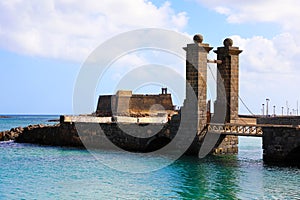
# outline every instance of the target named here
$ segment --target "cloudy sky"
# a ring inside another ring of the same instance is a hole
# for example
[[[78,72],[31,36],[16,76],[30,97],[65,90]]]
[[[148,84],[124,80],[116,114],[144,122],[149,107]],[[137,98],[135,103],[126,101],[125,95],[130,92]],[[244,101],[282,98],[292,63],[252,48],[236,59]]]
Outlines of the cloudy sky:
[[[300,16],[300,2],[295,0],[263,0],[242,1],[234,0],[212,0],[208,1],[200,0],[125,0],[80,1],[76,0],[48,0],[44,1],[32,0],[5,0],[0,2],[0,81],[0,96],[1,100],[0,109],[0,114],[54,114],[73,113],[73,93],[76,81],[82,66],[92,51],[104,42],[125,32],[143,28],[156,28],[169,29],[190,36],[200,32],[204,37],[204,42],[215,48],[222,45],[223,40],[227,37],[233,38],[234,46],[238,46],[243,52],[240,56],[240,97],[254,114],[260,114],[262,106],[266,98],[271,98],[270,107],[276,106],[276,113],[281,115],[281,106],[286,107],[286,102],[291,111],[296,108],[296,103],[300,96],[298,92],[300,70],[298,66],[300,55],[300,27],[297,22]],[[133,66],[138,66],[152,62],[155,58],[162,61],[154,63],[161,64],[174,65],[178,73],[184,74],[184,62],[180,61],[176,62],[165,53],[155,54],[150,56],[141,51],[120,58],[107,74],[110,74],[97,87],[96,93],[108,93],[113,92],[110,81],[115,83]],[[240,113],[249,114],[248,110],[240,103]],[[210,53],[211,59],[216,56]],[[138,92],[144,92],[141,88]]]

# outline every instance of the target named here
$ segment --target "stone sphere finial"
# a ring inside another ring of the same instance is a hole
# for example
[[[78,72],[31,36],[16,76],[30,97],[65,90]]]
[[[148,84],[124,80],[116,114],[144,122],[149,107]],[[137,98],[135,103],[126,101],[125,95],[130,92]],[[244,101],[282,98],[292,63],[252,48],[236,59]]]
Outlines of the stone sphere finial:
[[[203,39],[203,36],[201,34],[198,34],[194,35],[193,39],[195,43],[202,43]]]
[[[233,43],[233,40],[229,38],[226,38],[223,43],[225,47],[232,47]]]

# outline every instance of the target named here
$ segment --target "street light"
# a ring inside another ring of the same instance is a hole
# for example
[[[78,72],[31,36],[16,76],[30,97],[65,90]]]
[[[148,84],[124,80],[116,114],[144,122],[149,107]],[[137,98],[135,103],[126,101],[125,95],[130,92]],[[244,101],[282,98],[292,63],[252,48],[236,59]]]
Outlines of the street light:
[[[282,108],[282,117],[284,112],[284,107],[280,107]]]
[[[262,104],[262,114],[264,117],[264,104]]]
[[[298,115],[298,107],[299,109],[298,104],[298,99],[297,101],[297,105],[296,105],[297,107],[296,112],[297,117]]]
[[[267,98],[266,101],[266,116],[268,116],[268,104],[270,100],[270,99]]]
[[[275,112],[275,104],[273,107],[273,115],[274,117],[276,113]]]

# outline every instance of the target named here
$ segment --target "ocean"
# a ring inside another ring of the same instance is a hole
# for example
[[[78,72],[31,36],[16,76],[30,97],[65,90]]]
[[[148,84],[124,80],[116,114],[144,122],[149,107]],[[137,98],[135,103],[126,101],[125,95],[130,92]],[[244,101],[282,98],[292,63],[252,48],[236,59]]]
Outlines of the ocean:
[[[169,158],[162,158],[158,155],[151,158],[138,154],[129,154],[103,150],[95,152],[108,160],[110,164],[104,162],[86,150],[73,148],[43,146],[28,144],[18,144],[11,141],[5,142],[0,142],[0,199],[300,199],[300,169],[296,167],[280,167],[264,165],[262,158],[262,143],[261,138],[250,138],[240,137],[239,150],[239,155],[208,156],[203,159],[194,157],[184,156],[167,166],[157,170],[141,173],[118,171],[113,166],[124,166],[129,169],[135,169],[139,163],[138,167],[157,166]],[[25,126],[31,124],[52,124],[47,120],[59,118],[56,116],[38,116],[15,115],[4,119],[0,119],[0,131],[20,126]],[[135,162],[127,162],[131,159]]]

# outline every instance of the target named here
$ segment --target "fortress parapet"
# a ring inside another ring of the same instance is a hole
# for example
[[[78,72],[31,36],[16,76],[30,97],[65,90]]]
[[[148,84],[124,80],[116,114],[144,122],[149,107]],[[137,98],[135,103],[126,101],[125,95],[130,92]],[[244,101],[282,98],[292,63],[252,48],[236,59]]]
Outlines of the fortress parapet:
[[[96,113],[96,116],[101,117],[123,116],[132,117],[161,116],[159,117],[167,115],[171,116],[177,113],[174,109],[175,108],[173,104],[171,94],[168,94],[166,88],[162,88],[162,94],[133,94],[132,91],[126,90],[121,90],[117,91],[115,95],[100,95],[98,101]]]

